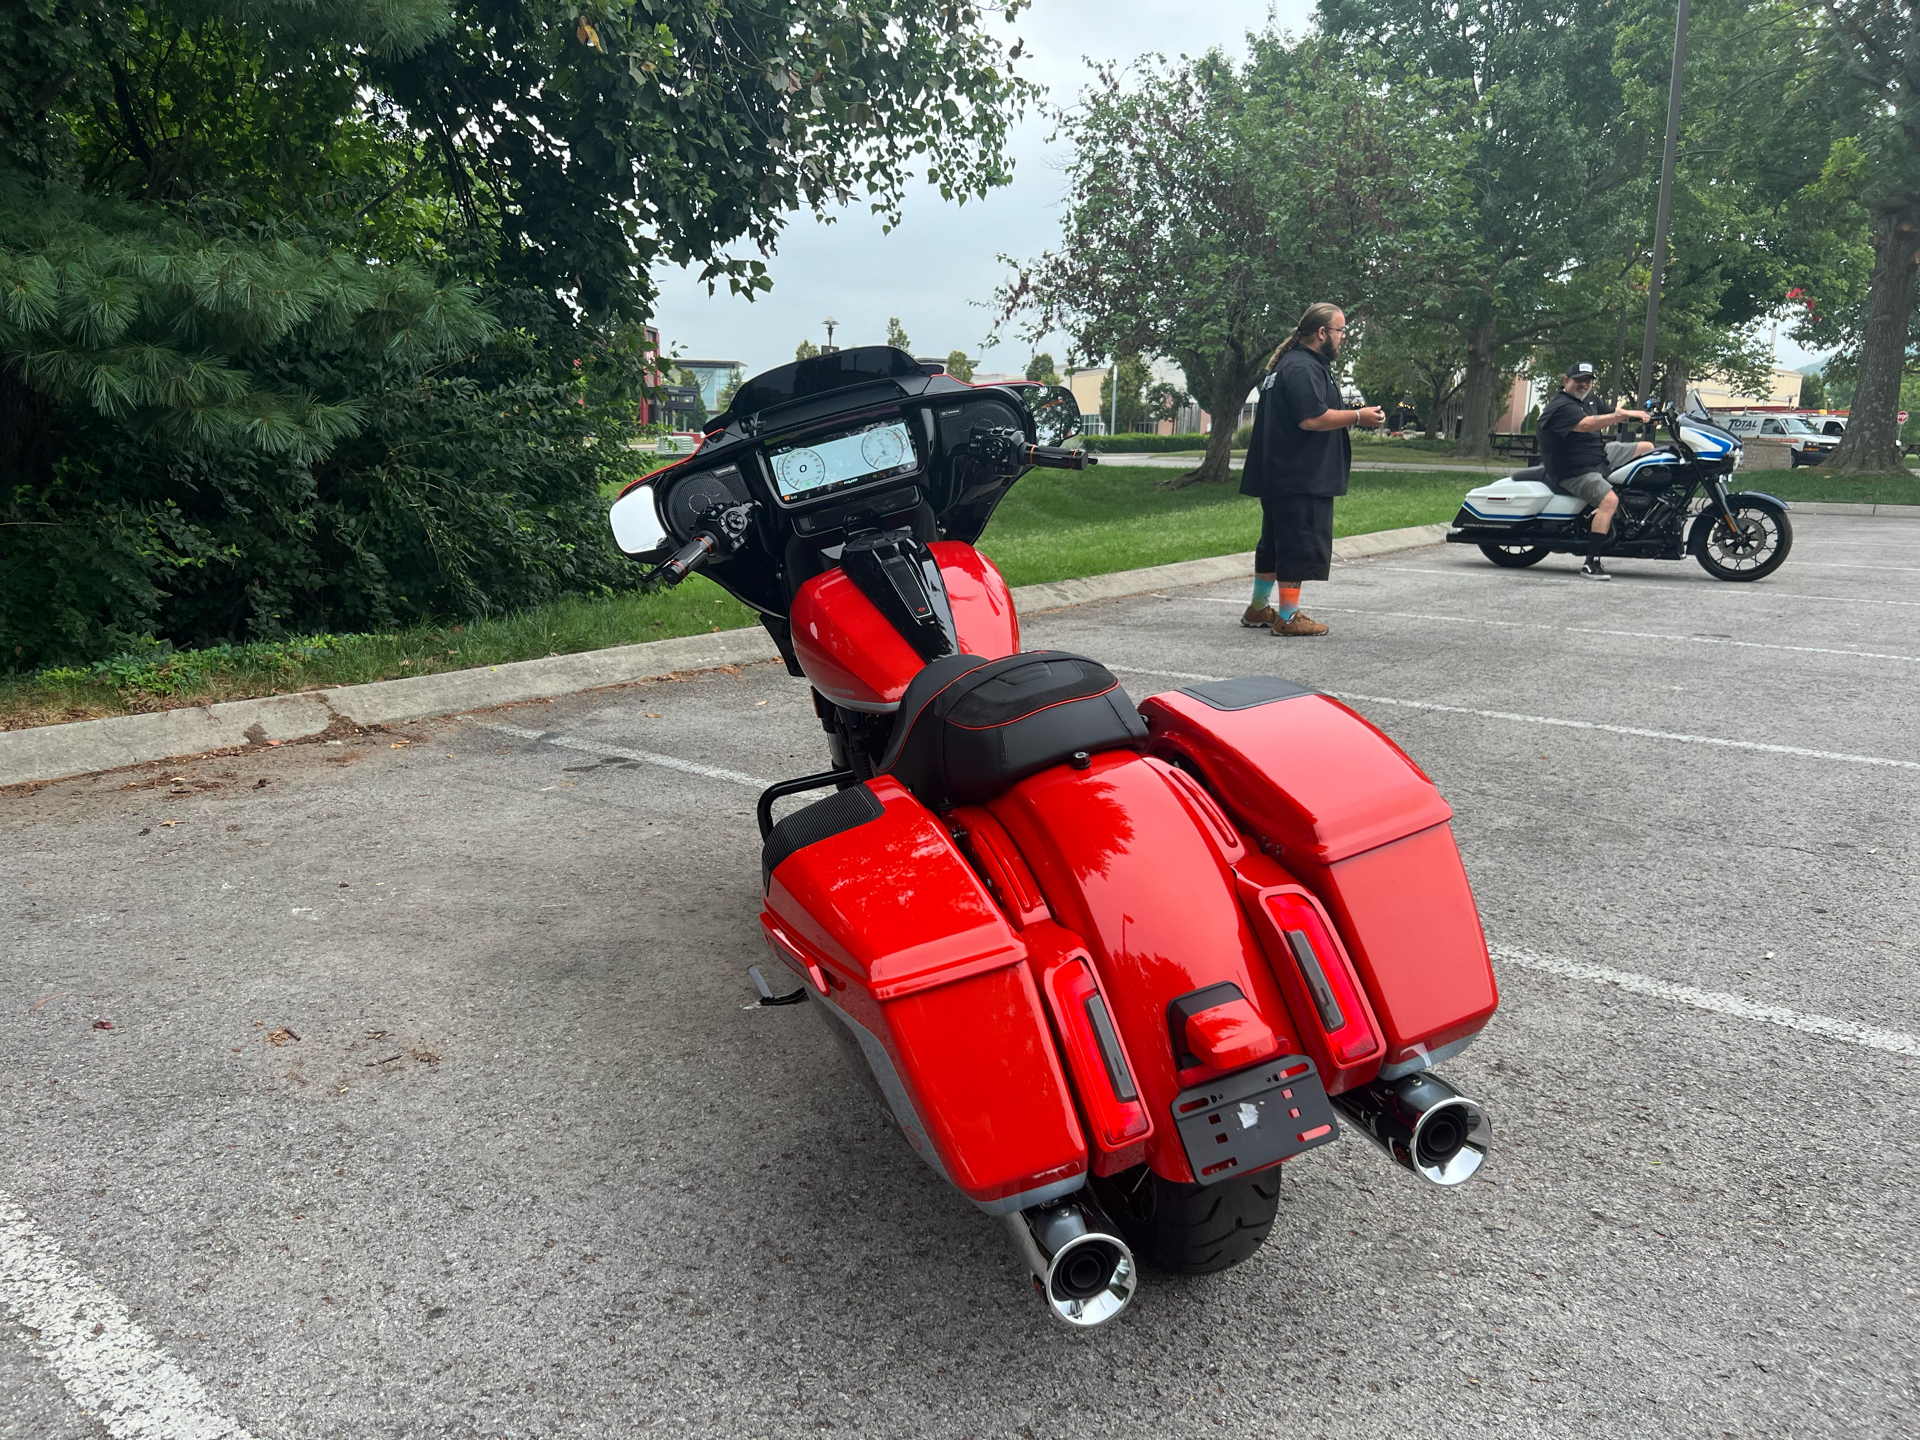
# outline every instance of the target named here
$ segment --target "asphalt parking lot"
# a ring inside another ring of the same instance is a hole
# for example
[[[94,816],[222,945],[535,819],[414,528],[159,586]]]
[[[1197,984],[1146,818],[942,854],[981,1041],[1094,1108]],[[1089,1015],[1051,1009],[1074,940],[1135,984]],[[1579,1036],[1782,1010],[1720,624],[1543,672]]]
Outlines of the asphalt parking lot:
[[[1787,567],[1759,585],[1719,584],[1691,563],[1620,562],[1608,587],[1578,581],[1570,558],[1511,573],[1446,545],[1345,566],[1307,597],[1330,637],[1290,642],[1238,628],[1238,586],[1172,592],[1029,617],[1024,641],[1107,659],[1136,697],[1195,678],[1274,672],[1348,697],[1424,765],[1452,803],[1505,996],[1492,1026],[1444,1073],[1494,1114],[1497,1144],[1483,1178],[1449,1192],[1428,1189],[1352,1137],[1291,1164],[1273,1240],[1250,1264],[1217,1278],[1153,1278],[1119,1324],[1076,1337],[1045,1318],[1002,1231],[919,1165],[868,1100],[809,1008],[747,1009],[759,944],[754,782],[821,768],[822,741],[803,685],[772,665],[716,672],[397,730],[0,793],[0,1437],[268,1437],[937,1436],[1905,1436],[1920,1429],[1915,1137],[1919,1108],[1920,523],[1804,516]]]

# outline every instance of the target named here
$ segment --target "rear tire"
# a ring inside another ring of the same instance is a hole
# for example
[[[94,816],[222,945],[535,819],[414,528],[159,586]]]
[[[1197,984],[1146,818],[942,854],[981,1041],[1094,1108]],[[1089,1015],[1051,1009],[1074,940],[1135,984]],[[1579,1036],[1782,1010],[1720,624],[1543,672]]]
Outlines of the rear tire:
[[[1142,1167],[1092,1181],[1095,1195],[1112,1218],[1136,1256],[1162,1270],[1180,1274],[1205,1274],[1223,1271],[1246,1261],[1262,1246],[1275,1221],[1280,1187],[1280,1166],[1206,1186],[1172,1182]]]
[[[1477,547],[1493,563],[1504,568],[1525,568],[1537,564],[1552,552],[1546,546],[1503,546],[1492,544],[1481,544]]]

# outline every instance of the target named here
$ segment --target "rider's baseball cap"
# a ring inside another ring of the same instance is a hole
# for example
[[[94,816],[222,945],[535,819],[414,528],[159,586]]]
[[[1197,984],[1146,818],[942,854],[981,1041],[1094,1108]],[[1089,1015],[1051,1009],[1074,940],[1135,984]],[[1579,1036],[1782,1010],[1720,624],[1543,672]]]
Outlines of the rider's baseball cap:
[[[1583,361],[1570,366],[1566,373],[1566,378],[1570,379],[1581,378],[1596,378],[1596,372],[1592,363]]]

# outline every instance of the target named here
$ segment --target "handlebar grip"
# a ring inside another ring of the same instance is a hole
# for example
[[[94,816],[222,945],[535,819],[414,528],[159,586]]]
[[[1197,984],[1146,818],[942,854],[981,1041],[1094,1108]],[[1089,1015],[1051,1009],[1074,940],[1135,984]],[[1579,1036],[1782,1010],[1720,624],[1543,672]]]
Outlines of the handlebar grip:
[[[1037,467],[1062,468],[1080,471],[1098,463],[1097,458],[1084,449],[1071,449],[1059,447],[1033,446],[1027,448],[1030,463]]]
[[[714,550],[714,540],[709,536],[702,534],[694,538],[661,565],[660,573],[670,585],[677,584],[695,569],[699,567]]]

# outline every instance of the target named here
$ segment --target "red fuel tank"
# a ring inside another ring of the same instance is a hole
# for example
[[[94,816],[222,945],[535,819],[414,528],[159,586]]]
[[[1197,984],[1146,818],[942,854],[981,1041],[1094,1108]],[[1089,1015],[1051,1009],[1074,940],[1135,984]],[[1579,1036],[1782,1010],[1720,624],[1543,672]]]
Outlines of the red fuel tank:
[[[872,712],[896,709],[907,685],[926,663],[844,571],[835,568],[812,578],[798,590],[791,609],[791,633],[796,655],[809,681],[831,702],[852,709]],[[928,546],[938,564],[952,609],[961,652],[995,660],[1019,652],[1018,622],[1008,586],[994,565],[967,543],[944,541]]]

